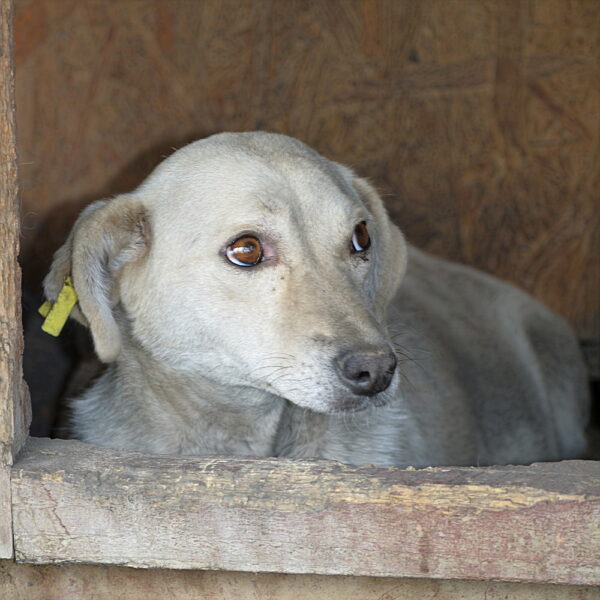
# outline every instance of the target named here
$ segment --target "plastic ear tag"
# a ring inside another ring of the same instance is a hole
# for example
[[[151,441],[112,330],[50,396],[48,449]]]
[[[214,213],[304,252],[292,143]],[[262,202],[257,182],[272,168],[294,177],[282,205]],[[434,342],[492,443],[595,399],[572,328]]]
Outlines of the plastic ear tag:
[[[57,337],[61,332],[74,307],[78,300],[76,292],[74,288],[71,276],[68,276],[55,302],[46,301],[39,307],[38,311],[45,319],[41,327],[43,331],[53,336]]]

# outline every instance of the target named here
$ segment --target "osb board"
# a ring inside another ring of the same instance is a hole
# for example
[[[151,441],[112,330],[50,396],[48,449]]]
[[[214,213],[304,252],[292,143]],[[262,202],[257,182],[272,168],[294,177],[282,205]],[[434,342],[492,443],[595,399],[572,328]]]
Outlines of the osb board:
[[[0,0],[0,470],[4,464],[11,464],[14,456],[27,435],[29,409],[22,377],[22,363],[21,358],[23,343],[21,327],[20,293],[21,289],[20,271],[17,262],[19,247],[19,218],[17,194],[17,163],[15,133],[14,90],[14,77],[12,55],[11,14],[11,1]],[[2,528],[3,515],[0,511],[0,530]]]
[[[600,186],[600,3],[595,0],[461,0],[335,0],[303,2],[289,0],[208,0],[203,2],[71,0],[16,0],[16,47],[18,122],[27,284],[34,288],[80,206],[95,198],[133,188],[172,147],[220,130],[266,129],[294,135],[373,179],[386,194],[391,212],[413,242],[434,252],[484,268],[525,287],[571,320],[582,338],[600,339],[600,263],[598,193]]]
[[[216,569],[235,571],[488,580],[587,585],[600,584],[600,464],[588,460],[537,464],[530,467],[452,468],[409,470],[368,467],[356,468],[325,460],[301,461],[228,457],[151,456],[107,449],[71,441],[30,438],[12,470],[12,498],[15,559],[22,563],[90,563],[151,568]]]
[[[550,585],[516,584],[493,582],[437,581],[418,579],[406,579],[305,575],[257,574],[234,572],[153,570],[147,571],[118,567],[67,565],[61,567],[20,565],[0,560],[0,597],[15,600],[112,600],[147,600],[151,598],[173,598],[179,600],[298,600],[540,600],[599,600],[600,590],[587,587]]]

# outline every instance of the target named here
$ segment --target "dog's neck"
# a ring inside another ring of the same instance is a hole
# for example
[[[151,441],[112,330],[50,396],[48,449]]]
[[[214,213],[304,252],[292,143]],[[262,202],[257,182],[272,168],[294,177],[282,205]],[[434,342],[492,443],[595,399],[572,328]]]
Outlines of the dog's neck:
[[[120,414],[119,424],[110,423],[112,446],[120,448],[142,450],[150,453],[213,454],[272,456],[275,450],[275,439],[286,401],[273,395],[248,387],[222,385],[201,374],[191,374],[166,365],[138,348],[126,347],[118,359],[82,399],[74,404],[74,418],[77,431],[83,430],[84,440],[105,444],[109,438],[102,430],[106,424],[106,414]],[[86,426],[94,422],[93,428]],[[94,439],[96,433],[100,439]]]

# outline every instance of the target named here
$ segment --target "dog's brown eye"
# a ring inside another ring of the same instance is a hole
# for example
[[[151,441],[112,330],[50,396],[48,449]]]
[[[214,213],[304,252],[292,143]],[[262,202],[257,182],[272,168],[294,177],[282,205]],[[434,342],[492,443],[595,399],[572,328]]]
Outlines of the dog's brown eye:
[[[352,248],[353,252],[358,253],[366,251],[370,246],[371,242],[368,230],[365,222],[363,221],[356,225],[353,233],[352,240]]]
[[[228,260],[235,265],[246,267],[254,266],[262,261],[263,253],[261,243],[255,236],[243,236],[236,240],[226,248],[226,255]]]

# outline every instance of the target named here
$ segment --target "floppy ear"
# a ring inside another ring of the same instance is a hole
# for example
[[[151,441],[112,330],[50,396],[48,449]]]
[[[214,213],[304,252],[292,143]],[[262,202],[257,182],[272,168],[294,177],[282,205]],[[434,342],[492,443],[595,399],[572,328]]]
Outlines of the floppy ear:
[[[407,248],[403,234],[390,220],[382,200],[376,190],[366,179],[353,177],[352,184],[373,216],[375,223],[372,243],[375,248],[374,256],[375,264],[371,272],[370,288],[373,292],[375,308],[378,313],[383,316],[388,305],[395,294],[400,283],[405,273],[407,264]]]
[[[104,362],[114,361],[121,351],[121,334],[113,310],[119,300],[118,278],[123,267],[140,259],[146,254],[149,241],[149,228],[145,209],[139,200],[128,196],[121,196],[112,200],[95,202],[84,210],[76,222],[66,242],[55,254],[50,271],[44,280],[44,291],[48,300],[55,301],[68,275],[72,275],[74,287],[78,297],[78,303],[71,316],[83,324],[90,327],[97,356]]]

